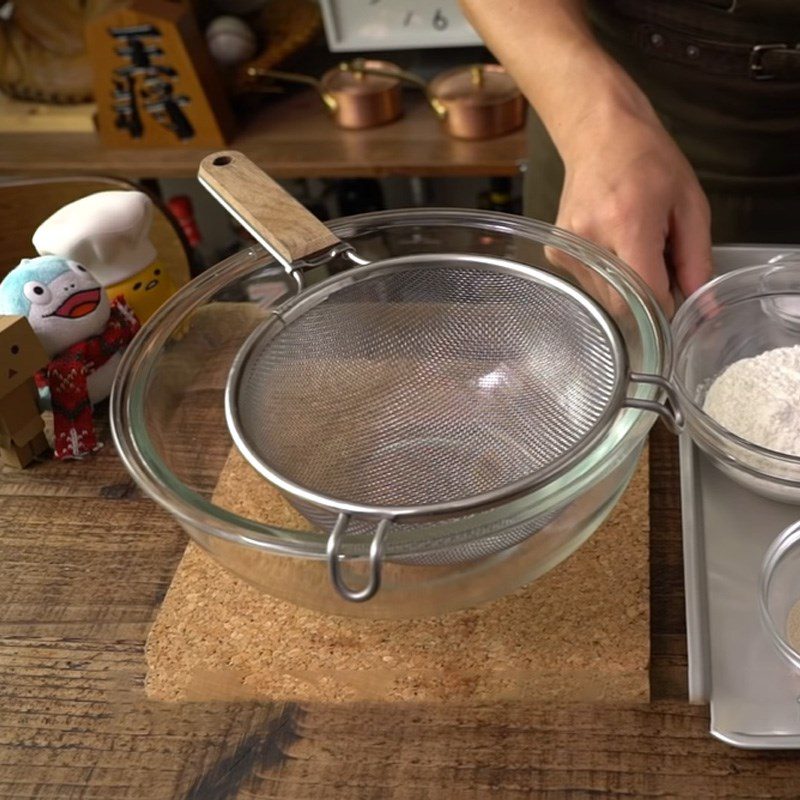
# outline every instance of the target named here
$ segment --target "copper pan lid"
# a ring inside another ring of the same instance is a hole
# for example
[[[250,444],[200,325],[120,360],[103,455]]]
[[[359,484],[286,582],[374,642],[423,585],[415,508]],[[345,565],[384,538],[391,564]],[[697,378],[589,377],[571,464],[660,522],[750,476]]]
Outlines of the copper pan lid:
[[[445,104],[451,103],[477,105],[492,105],[506,102],[515,98],[520,92],[515,82],[502,66],[494,64],[476,64],[457,67],[440,74],[433,78],[429,85],[429,93]]]
[[[321,79],[321,84],[324,91],[331,92],[340,92],[348,94],[370,94],[390,90],[399,85],[401,78],[383,74],[371,74],[371,69],[385,73],[397,73],[401,71],[397,65],[386,61],[370,59],[360,59],[356,62],[350,62],[339,66],[327,71]]]

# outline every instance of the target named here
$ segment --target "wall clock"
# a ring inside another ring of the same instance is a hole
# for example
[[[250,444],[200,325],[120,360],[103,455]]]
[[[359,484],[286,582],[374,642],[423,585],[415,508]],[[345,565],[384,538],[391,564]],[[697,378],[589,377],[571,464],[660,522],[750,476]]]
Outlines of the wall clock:
[[[320,0],[328,46],[331,51],[358,51],[430,48],[454,46],[478,46],[483,43],[461,12],[457,0],[434,0],[430,2],[415,0]]]

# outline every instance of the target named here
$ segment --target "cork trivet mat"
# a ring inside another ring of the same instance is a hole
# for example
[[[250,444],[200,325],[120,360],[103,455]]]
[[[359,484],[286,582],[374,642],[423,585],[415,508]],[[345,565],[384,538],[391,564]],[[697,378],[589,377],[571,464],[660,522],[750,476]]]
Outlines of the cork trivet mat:
[[[368,700],[465,703],[516,700],[640,702],[649,700],[649,643],[648,472],[645,454],[629,486],[606,523],[568,559],[529,586],[484,606],[425,619],[376,621],[319,614],[267,596],[229,573],[193,544],[189,544],[148,638],[146,691],[151,698],[168,701],[259,699],[338,702]],[[302,522],[278,493],[265,492],[265,484],[234,448],[224,468],[213,499],[221,507],[295,528]]]

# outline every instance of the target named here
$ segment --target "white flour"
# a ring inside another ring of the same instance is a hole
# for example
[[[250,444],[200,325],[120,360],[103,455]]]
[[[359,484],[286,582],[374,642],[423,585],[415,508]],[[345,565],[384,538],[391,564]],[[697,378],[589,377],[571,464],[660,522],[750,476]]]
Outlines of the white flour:
[[[766,448],[800,457],[800,345],[773,349],[752,358],[743,359],[730,365],[715,379],[708,391],[703,406],[704,411],[723,426],[744,439]]]

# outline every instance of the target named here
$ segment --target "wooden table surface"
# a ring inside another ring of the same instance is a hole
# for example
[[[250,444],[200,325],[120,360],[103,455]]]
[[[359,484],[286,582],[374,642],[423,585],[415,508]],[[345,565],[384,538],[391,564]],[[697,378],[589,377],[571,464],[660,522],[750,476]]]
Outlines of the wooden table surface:
[[[465,141],[450,137],[420,96],[410,92],[405,98],[407,112],[402,119],[384,126],[360,131],[348,131],[337,128],[330,120],[318,95],[312,90],[304,90],[286,97],[273,97],[243,117],[240,128],[228,147],[242,151],[276,178],[339,177],[377,177],[393,175],[442,176],[484,176],[517,174],[524,160],[526,148],[524,130],[486,141]],[[164,149],[144,148],[106,149],[95,133],[0,133],[0,174],[50,175],[109,174],[131,178],[160,178],[195,177],[200,159],[210,151],[186,145]]]
[[[740,752],[711,738],[707,709],[686,702],[686,658],[676,442],[659,424],[651,439],[652,589],[652,703],[637,707],[527,706],[467,708],[385,707],[379,704],[344,707],[217,703],[168,706],[146,701],[143,692],[145,639],[187,540],[174,520],[136,489],[109,442],[95,457],[80,463],[45,462],[23,472],[0,471],[0,695],[0,798],[273,799],[447,798],[592,797],[800,797],[800,759],[792,753]],[[204,458],[197,457],[198,481],[203,478]],[[207,447],[202,438],[186,447]]]

